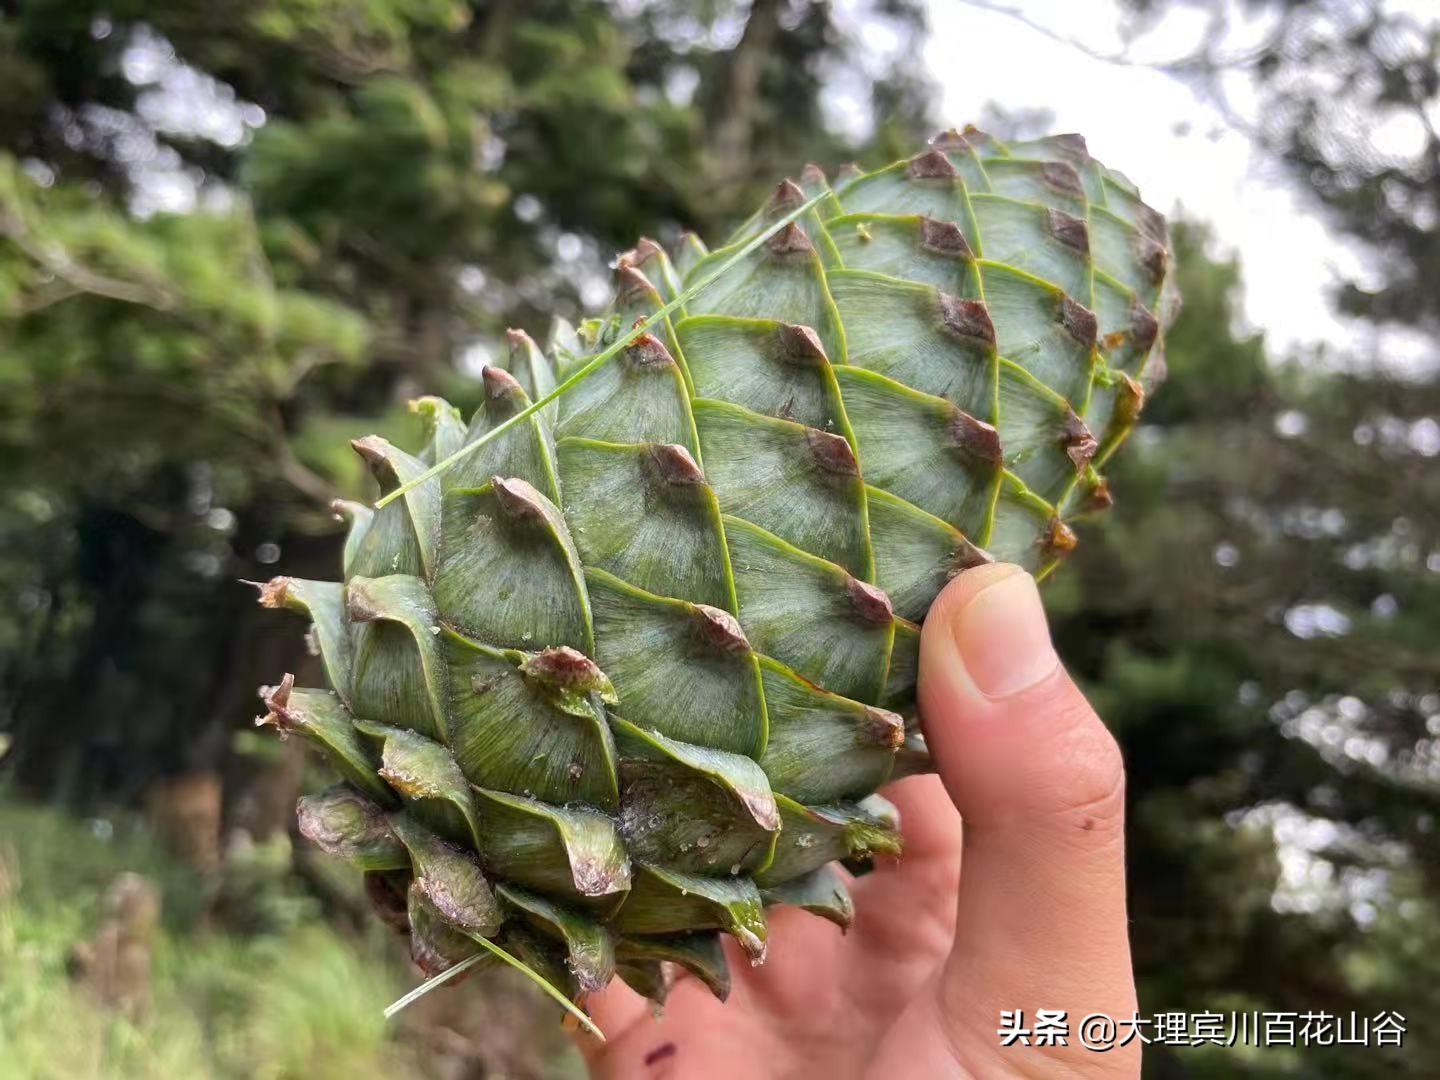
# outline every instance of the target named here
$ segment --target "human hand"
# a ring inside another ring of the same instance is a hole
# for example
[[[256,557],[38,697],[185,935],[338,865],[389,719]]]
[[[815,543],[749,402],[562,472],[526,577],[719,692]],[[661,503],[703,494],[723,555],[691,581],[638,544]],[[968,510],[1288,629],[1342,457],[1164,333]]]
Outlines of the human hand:
[[[778,908],[770,914],[769,961],[755,969],[727,942],[734,989],[723,1006],[697,979],[681,977],[657,1019],[646,1001],[617,980],[591,1002],[593,1015],[611,1041],[581,1043],[595,1077],[659,1078],[879,1077],[1133,1077],[1139,1072],[1139,1044],[1102,1053],[1086,1050],[1072,1034],[1067,1047],[1002,1047],[997,1032],[1001,1010],[1065,1009],[1072,1024],[1091,1012],[1129,1018],[1136,1006],[1126,923],[1123,834],[1124,774],[1117,744],[1058,663],[1034,581],[1017,567],[1000,564],[966,571],[938,597],[923,627],[918,692],[922,724],[939,774],[902,780],[884,792],[900,809],[905,848],[903,859],[880,858],[874,872],[850,883],[856,916],[848,934],[800,909]]]

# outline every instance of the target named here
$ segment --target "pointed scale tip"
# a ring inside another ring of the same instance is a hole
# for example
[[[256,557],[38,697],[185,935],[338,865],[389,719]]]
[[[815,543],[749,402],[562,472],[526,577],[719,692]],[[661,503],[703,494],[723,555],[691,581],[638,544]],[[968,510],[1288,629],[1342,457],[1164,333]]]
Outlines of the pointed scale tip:
[[[1098,443],[1091,431],[1073,410],[1067,408],[1062,425],[1062,444],[1078,475],[1083,472],[1093,458],[1098,449]]]
[[[868,622],[879,624],[887,623],[893,619],[893,607],[887,594],[878,587],[850,576],[847,581],[847,589],[852,606],[860,618]]]
[[[926,216],[920,219],[920,245],[923,250],[943,256],[970,260],[973,256],[973,252],[960,227],[956,222],[936,220]]]
[[[863,175],[863,171],[856,162],[846,162],[837,167],[835,178],[836,187],[849,183]]]
[[[829,362],[819,335],[810,327],[797,324],[781,324],[777,329],[782,359],[802,366],[819,367]]]
[[[813,162],[808,162],[802,169],[800,176],[800,184],[815,187],[827,186],[828,182],[825,172],[819,165]]]
[[[675,361],[664,344],[655,336],[647,332],[639,335],[624,349],[624,357],[627,365],[634,369],[653,369],[674,365]]]
[[[945,153],[938,149],[931,149],[916,155],[909,160],[906,170],[907,175],[913,179],[954,179],[959,173]]]
[[[1120,372],[1121,384],[1117,389],[1117,397],[1111,421],[1111,426],[1128,427],[1133,425],[1138,419],[1143,409],[1146,397],[1146,390],[1138,381],[1126,374]]]
[[[623,304],[631,304],[642,298],[652,300],[658,305],[658,294],[653,284],[646,275],[633,265],[623,263],[617,266],[617,300]]]
[[[523,396],[524,392],[520,383],[505,369],[493,366],[487,366],[482,369],[482,379],[488,399],[492,401],[514,398],[517,394]]]
[[[859,477],[860,473],[858,461],[848,440],[842,436],[811,427],[806,427],[805,434],[812,457],[817,466],[824,471],[835,475]]]
[[[1114,498],[1105,477],[1097,476],[1094,483],[1087,487],[1082,504],[1082,512],[1100,512],[1110,509],[1114,503]]]
[[[663,253],[663,249],[657,242],[647,237],[641,236],[632,248],[619,254],[616,259],[615,264],[617,268],[624,267],[637,268],[641,267]]]
[[[997,141],[993,136],[972,124],[966,124],[962,131],[963,134],[972,147],[993,147]]]
[[[378,621],[381,617],[381,612],[371,596],[365,582],[358,578],[351,578],[345,589],[345,601],[346,613],[352,622],[362,623]]]
[[[595,662],[574,648],[567,646],[551,646],[528,658],[520,667],[522,674],[539,681],[564,689],[575,690],[583,693],[613,690],[607,677]]]
[[[507,328],[505,332],[509,350],[512,356],[519,350],[529,347],[538,348],[529,334],[521,328]]]
[[[1050,137],[1048,143],[1058,153],[1072,163],[1081,164],[1086,163],[1090,157],[1086,140],[1080,133],[1060,133]]]
[[[1045,555],[1050,558],[1061,558],[1073,551],[1078,544],[1078,538],[1071,528],[1057,517],[1051,519],[1047,532],[1040,542]]]
[[[952,445],[974,458],[992,465],[999,465],[1003,459],[1002,445],[996,428],[987,422],[979,419],[955,406],[949,424],[949,433]]]
[[[1159,322],[1156,316],[1136,299],[1132,299],[1129,311],[1131,341],[1134,348],[1142,354],[1146,353],[1154,346],[1159,334]]]
[[[1083,254],[1088,254],[1090,250],[1088,227],[1085,221],[1056,209],[1048,208],[1046,212],[1046,227],[1050,235],[1061,244]]]
[[[729,613],[721,609],[702,604],[693,604],[699,635],[705,643],[718,651],[725,652],[748,650],[750,645],[738,621]]]
[[[764,242],[766,249],[773,254],[779,256],[813,253],[813,246],[805,232],[796,222],[791,221]]]
[[[386,463],[391,444],[381,436],[372,434],[351,441],[352,448],[373,469]]]
[[[288,603],[291,578],[287,576],[278,576],[264,582],[241,579],[243,583],[254,587],[259,591],[258,601],[262,607],[273,609],[285,607]]]
[[[1162,214],[1146,204],[1141,203],[1135,206],[1134,212],[1137,226],[1153,239],[1163,245],[1166,241],[1168,230],[1166,218]]]
[[[495,476],[490,479],[491,488],[502,511],[511,519],[526,521],[541,521],[547,516],[543,496],[526,480],[516,477],[508,478]]]
[[[773,190],[766,204],[766,210],[770,213],[785,213],[803,204],[806,200],[806,196],[802,188],[793,180],[786,178],[779,183]]]
[[[1168,252],[1163,244],[1142,232],[1136,231],[1132,246],[1139,263],[1149,276],[1153,283],[1158,285],[1163,281],[1167,271],[1169,262]]]
[[[648,458],[655,472],[664,483],[679,486],[695,486],[705,483],[704,474],[688,450],[683,446],[675,444],[647,444]]]
[[[1053,190],[1073,198],[1085,198],[1085,193],[1079,174],[1071,164],[1064,162],[1045,162],[1041,168],[1041,174],[1045,183]]]
[[[950,567],[948,576],[953,577],[966,570],[985,565],[993,564],[995,560],[991,554],[968,539],[962,536],[950,560]]]
[[[981,300],[959,298],[942,292],[939,297],[941,323],[946,330],[960,337],[978,340],[992,347],[996,344],[996,333],[985,302]]]
[[[903,744],[905,737],[905,727],[903,718],[894,712],[873,706],[866,705],[864,709],[864,723],[861,729],[861,735],[868,744],[878,748],[896,750]]]
[[[949,128],[932,137],[929,144],[934,149],[947,152],[955,151],[962,152],[971,150],[971,144],[964,134],[954,128]]]
[[[1068,296],[1063,296],[1060,306],[1059,320],[1070,337],[1082,345],[1089,347],[1096,343],[1098,332],[1098,322],[1094,313]]]
[[[272,726],[284,737],[294,726],[292,717],[288,710],[290,697],[295,681],[294,674],[286,672],[277,686],[260,686],[258,693],[267,710],[266,714],[255,719],[255,726]]]

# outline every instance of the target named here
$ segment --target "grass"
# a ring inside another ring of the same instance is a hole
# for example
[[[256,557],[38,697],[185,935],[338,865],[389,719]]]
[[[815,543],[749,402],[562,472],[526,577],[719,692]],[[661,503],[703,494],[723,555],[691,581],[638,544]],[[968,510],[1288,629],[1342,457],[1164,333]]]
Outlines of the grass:
[[[135,825],[79,822],[60,813],[0,801],[0,1072],[14,1080],[179,1077],[207,1080],[381,1076],[403,1080],[436,1074],[435,1046],[422,1015],[404,1025],[386,1024],[381,1011],[417,980],[398,958],[397,941],[380,933],[342,934],[323,921],[310,917],[274,932],[243,935],[204,925],[205,891]],[[162,888],[166,911],[153,954],[152,1007],[135,1023],[109,1013],[66,974],[65,959],[73,944],[91,936],[101,920],[104,890],[121,870],[140,871]],[[558,1013],[535,1009],[536,1031],[552,1033],[537,1052],[546,1076],[574,1075],[574,1061],[555,1034]],[[447,1009],[484,1013],[495,986],[477,979],[455,994],[471,994]]]

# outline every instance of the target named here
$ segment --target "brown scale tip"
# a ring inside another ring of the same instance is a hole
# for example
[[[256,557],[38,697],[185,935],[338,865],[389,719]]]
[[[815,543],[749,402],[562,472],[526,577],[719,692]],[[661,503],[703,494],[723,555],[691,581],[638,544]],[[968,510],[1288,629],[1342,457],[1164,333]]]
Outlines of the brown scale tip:
[[[1047,211],[1047,231],[1060,243],[1082,253],[1088,253],[1090,249],[1087,225],[1083,220],[1050,207]]]
[[[1159,330],[1159,322],[1155,315],[1136,299],[1132,299],[1129,310],[1130,324],[1130,335],[1133,346],[1142,354],[1148,352],[1158,338]]]
[[[825,172],[818,164],[809,161],[802,169],[800,177],[802,185],[823,186],[828,184]]]
[[[649,332],[638,335],[624,350],[625,360],[630,367],[640,369],[651,369],[672,365],[675,361],[664,344]]]
[[[352,579],[345,587],[345,600],[347,615],[354,622],[371,622],[380,619],[380,611],[375,605],[366,588],[357,580]]]
[[[950,560],[949,576],[953,577],[966,570],[985,565],[993,564],[995,560],[992,555],[969,540],[962,536]]]
[[[387,459],[387,453],[391,445],[386,439],[377,435],[369,435],[351,441],[351,446],[373,469],[386,463]]]
[[[266,608],[280,608],[287,605],[289,598],[288,594],[291,578],[287,576],[277,576],[267,582],[249,581],[243,583],[256,587],[259,592],[259,603]]]
[[[523,329],[513,328],[507,328],[505,332],[509,349],[512,355],[518,350],[535,344],[529,335]]]
[[[259,695],[268,712],[255,720],[256,726],[272,726],[283,735],[287,734],[294,726],[293,718],[288,709],[290,695],[294,687],[295,679],[293,673],[286,673],[278,686],[260,686]]]
[[[961,337],[979,340],[993,347],[996,342],[995,329],[985,304],[982,300],[963,299],[942,292],[939,297],[941,322],[946,330]]]
[[[1091,431],[1072,409],[1067,408],[1062,425],[1062,444],[1067,455],[1075,466],[1077,473],[1082,472],[1093,458],[1098,448],[1098,443]]]
[[[1167,235],[1167,223],[1164,216],[1146,204],[1140,203],[1135,205],[1135,222],[1140,229],[1156,241],[1163,244]]]
[[[811,327],[795,324],[781,324],[777,331],[781,355],[785,360],[806,366],[823,366],[829,360],[817,333]]]
[[[1163,282],[1168,266],[1168,251],[1160,242],[1142,233],[1137,233],[1133,246],[1138,261],[1156,284]]]
[[[1074,550],[1078,543],[1078,538],[1071,528],[1057,517],[1051,519],[1047,532],[1040,542],[1046,556],[1054,558],[1062,557]]]
[[[1068,334],[1079,343],[1088,347],[1096,343],[1098,331],[1098,322],[1096,316],[1087,308],[1077,302],[1067,295],[1061,299],[1059,318],[1062,325]]]
[[[1121,382],[1117,389],[1117,398],[1112,417],[1112,425],[1127,427],[1135,423],[1143,408],[1146,395],[1145,390],[1139,382],[1127,374],[1120,373]]]
[[[955,406],[949,424],[949,432],[952,444],[973,457],[992,464],[999,464],[1002,460],[1002,449],[998,432],[994,426],[960,409]]]
[[[705,482],[704,474],[687,449],[683,446],[675,444],[648,444],[647,451],[650,460],[660,478],[666,483],[681,486],[701,485]]]
[[[852,606],[858,615],[867,622],[882,624],[890,621],[893,617],[893,609],[887,594],[876,586],[852,577],[847,578],[847,589]]]
[[[911,179],[951,179],[957,176],[958,172],[945,153],[938,149],[931,149],[917,154],[908,161],[906,172]]]
[[[515,477],[508,478],[493,476],[490,482],[492,490],[502,511],[512,519],[531,521],[541,520],[546,516],[543,497],[533,486],[523,479]]]
[[[609,681],[596,663],[577,650],[568,646],[547,647],[525,661],[520,668],[523,674],[561,688],[588,692],[608,687]]]
[[[804,203],[806,199],[803,189],[792,180],[787,178],[779,183],[772,192],[766,207],[767,211],[774,212],[786,212]]]
[[[494,401],[511,398],[519,394],[523,394],[523,389],[518,381],[508,372],[501,368],[493,366],[487,366],[482,369],[482,378],[488,400]]]
[[[1087,486],[1082,507],[1086,512],[1098,512],[1106,510],[1113,506],[1114,500],[1107,481],[1104,477],[1097,476],[1094,483]]]
[[[634,247],[618,255],[616,259],[616,267],[639,267],[662,253],[662,247],[652,239],[642,236],[637,242]]]
[[[766,248],[775,255],[785,255],[807,253],[813,251],[813,247],[805,232],[797,223],[792,221],[787,224],[765,242]]]
[[[749,649],[750,645],[738,621],[729,613],[721,609],[702,604],[694,604],[693,609],[697,619],[699,634],[704,642],[719,651],[740,651]]]
[[[970,142],[961,132],[954,128],[950,128],[939,133],[931,139],[929,145],[937,150],[946,151],[967,151],[971,149]]]
[[[887,749],[897,749],[904,743],[905,731],[903,718],[894,712],[876,707],[866,705],[864,711],[865,722],[861,730],[863,738],[872,746]]]
[[[654,286],[645,274],[634,266],[627,263],[622,263],[617,266],[617,298],[619,302],[628,304],[642,298],[654,298],[658,297]]]
[[[940,255],[965,259],[973,258],[973,252],[957,222],[936,220],[924,215],[920,222],[920,245],[922,249]]]
[[[1084,189],[1079,174],[1073,166],[1064,162],[1047,162],[1042,165],[1041,173],[1045,183],[1053,189],[1067,195],[1084,198]]]
[[[1088,145],[1084,137],[1077,133],[1060,133],[1050,137],[1049,144],[1058,153],[1072,162],[1083,163],[1089,159]]]
[[[993,136],[971,124],[967,124],[961,132],[973,146],[986,145],[993,145],[995,141]]]
[[[811,427],[806,427],[805,434],[809,448],[815,462],[823,471],[842,476],[859,476],[859,465],[850,443],[842,436]]]
[[[836,186],[845,184],[863,175],[863,171],[855,162],[846,162],[837,167],[835,182]]]

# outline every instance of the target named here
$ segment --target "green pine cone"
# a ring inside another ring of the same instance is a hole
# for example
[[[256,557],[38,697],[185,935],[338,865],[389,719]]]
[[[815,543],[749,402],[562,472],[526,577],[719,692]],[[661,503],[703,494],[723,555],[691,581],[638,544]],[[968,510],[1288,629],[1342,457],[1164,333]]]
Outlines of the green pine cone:
[[[261,600],[308,615],[333,689],[267,688],[265,722],[315,741],[335,765],[344,783],[300,802],[300,827],[312,841],[362,867],[381,916],[410,934],[414,960],[432,975],[474,955],[524,964],[558,996],[575,1003],[616,976],[659,1000],[674,962],[725,997],[729,979],[719,935],[729,933],[755,964],[766,956],[766,907],[791,902],[845,927],[853,908],[832,863],[901,849],[896,812],[875,790],[929,764],[913,711],[919,623],[950,576],[993,557],[1045,574],[1076,542],[1065,520],[1110,503],[1098,468],[1126,436],[1160,367],[1162,325],[1173,313],[1165,221],[1070,135],[1007,146],[973,129],[944,133],[913,159],[830,185],[811,165],[714,253],[687,236],[674,260],[649,240],[618,258],[618,295],[608,316],[556,331],[547,357],[524,332],[512,331],[509,369],[485,371],[486,402],[467,425],[445,401],[422,399],[431,434],[416,456],[373,436],[354,443],[389,493],[528,407],[641,321],[643,332],[588,378],[442,472],[376,510],[350,505],[343,584],[275,578]],[[791,219],[711,284],[664,316],[658,311],[789,215]]]

